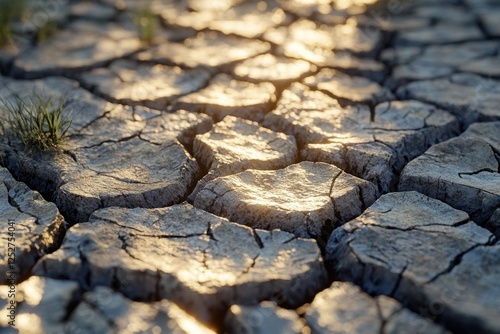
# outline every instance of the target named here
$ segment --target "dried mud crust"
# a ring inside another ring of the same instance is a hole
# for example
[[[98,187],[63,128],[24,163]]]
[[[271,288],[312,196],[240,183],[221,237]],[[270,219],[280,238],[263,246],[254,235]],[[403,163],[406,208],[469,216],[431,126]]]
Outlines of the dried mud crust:
[[[128,298],[147,301],[167,298],[176,302],[204,321],[209,322],[225,311],[225,306],[234,303],[250,303],[267,299],[277,300],[280,304],[290,307],[298,307],[323,288],[326,282],[326,274],[319,248],[313,240],[299,239],[288,232],[255,230],[228,221],[192,207],[189,203],[162,209],[139,209],[109,208],[94,212],[89,223],[78,224],[69,230],[60,249],[42,259],[33,270],[34,274],[60,279],[69,279],[77,281],[87,289],[102,285],[112,287],[124,293]]]
[[[65,217],[73,223],[87,221],[91,213],[99,208],[111,206],[136,207],[161,207],[181,202],[189,193],[200,172],[199,166],[185,148],[191,145],[194,135],[209,130],[213,121],[209,118],[182,110],[166,113],[140,106],[135,107],[113,104],[91,95],[74,81],[60,78],[50,78],[31,81],[8,80],[3,91],[5,99],[13,99],[15,95],[39,94],[43,98],[65,98],[64,114],[72,113],[73,122],[68,138],[60,150],[47,152],[25,149],[21,143],[8,137],[3,139],[4,164],[14,172],[15,176],[26,181],[29,185],[54,201]]]
[[[446,204],[416,192],[401,192],[384,195],[359,217],[333,232],[327,245],[326,258],[339,279],[354,282],[370,293],[389,295],[415,309],[426,309],[429,317],[442,322],[452,330],[476,329],[481,331],[495,333],[500,327],[499,319],[494,315],[498,306],[499,285],[492,282],[498,280],[499,272],[500,246],[493,244],[495,238],[490,232],[474,223],[465,212],[454,209]]]
[[[0,232],[2,243],[0,247],[0,284],[12,284],[12,279],[25,279],[38,259],[58,248],[62,242],[67,226],[63,218],[54,204],[44,200],[38,192],[30,190],[25,184],[15,180],[7,169],[0,167],[0,210],[2,221]]]
[[[49,15],[59,28],[44,40],[28,15],[12,26],[13,35],[0,50],[0,117],[7,116],[6,103],[38,96],[64,102],[63,115],[72,114],[73,122],[63,147],[43,153],[23,146],[19,139],[0,128],[0,242],[0,332],[18,332],[6,322],[9,286],[5,285],[10,220],[16,222],[17,293],[19,331],[28,333],[149,331],[168,330],[181,333],[245,332],[398,333],[500,332],[499,316],[500,160],[500,42],[499,5],[491,0],[405,1],[396,6],[391,1],[213,0],[149,1],[157,31],[149,44],[141,40],[135,23],[143,5],[133,0],[93,2],[58,2]],[[49,5],[40,0],[29,0],[32,15]]]

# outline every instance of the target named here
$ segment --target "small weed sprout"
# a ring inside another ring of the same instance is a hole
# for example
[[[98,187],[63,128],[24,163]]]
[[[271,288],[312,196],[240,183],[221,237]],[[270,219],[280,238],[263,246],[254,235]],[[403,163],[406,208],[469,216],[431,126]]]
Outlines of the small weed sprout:
[[[149,6],[145,6],[137,9],[134,17],[134,21],[138,31],[140,39],[148,45],[152,45],[154,41],[155,36],[158,25],[159,24],[158,19],[152,11]]]
[[[9,42],[11,33],[11,29],[10,24],[5,17],[5,14],[0,12],[0,46],[4,46],[5,45]]]
[[[26,101],[16,95],[14,102],[3,99],[0,99],[7,114],[2,121],[3,134],[9,134],[20,138],[26,147],[44,150],[55,148],[62,143],[66,136],[66,134],[72,123],[71,117],[72,111],[67,115],[63,115],[64,105],[64,101],[62,98],[57,104],[52,97],[45,99],[37,94],[33,99]]]
[[[9,0],[0,0],[0,47],[6,45],[10,40],[12,32],[11,27],[14,21],[19,20],[25,11],[25,0],[15,0],[17,1]]]
[[[40,43],[44,42],[44,41],[53,36],[56,34],[58,28],[58,24],[56,20],[50,19],[44,23],[44,24],[39,27],[37,35],[37,42]]]

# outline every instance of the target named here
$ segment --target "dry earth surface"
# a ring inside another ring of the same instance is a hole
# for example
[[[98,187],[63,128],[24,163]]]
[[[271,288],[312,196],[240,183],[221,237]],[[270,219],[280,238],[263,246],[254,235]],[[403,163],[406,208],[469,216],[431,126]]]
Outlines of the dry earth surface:
[[[495,0],[390,1],[364,0],[242,0],[116,1],[28,0],[29,15],[11,24],[12,36],[0,49],[0,130],[0,333],[500,333],[500,4]],[[56,101],[73,122],[60,148],[42,151],[27,147],[10,131],[6,121],[8,104],[36,96]],[[146,7],[150,10],[157,30],[149,44],[140,39],[137,14]],[[46,22],[57,25],[57,31],[44,39],[37,33]]]

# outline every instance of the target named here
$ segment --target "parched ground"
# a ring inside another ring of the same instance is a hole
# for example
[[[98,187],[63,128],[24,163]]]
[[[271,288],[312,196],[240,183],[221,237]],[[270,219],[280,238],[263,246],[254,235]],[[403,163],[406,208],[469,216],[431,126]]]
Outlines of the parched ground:
[[[500,4],[495,0],[389,1],[269,0],[89,1],[31,0],[31,14],[13,24],[11,40],[0,48],[0,117],[6,117],[6,106],[18,97],[28,100],[36,96],[63,102],[64,114],[73,117],[66,142],[58,150],[40,151],[26,147],[10,132],[4,119],[0,147],[0,333],[500,333]],[[159,23],[152,43],[141,42],[134,18],[147,5]],[[57,22],[58,31],[42,41],[36,31],[48,20]]]

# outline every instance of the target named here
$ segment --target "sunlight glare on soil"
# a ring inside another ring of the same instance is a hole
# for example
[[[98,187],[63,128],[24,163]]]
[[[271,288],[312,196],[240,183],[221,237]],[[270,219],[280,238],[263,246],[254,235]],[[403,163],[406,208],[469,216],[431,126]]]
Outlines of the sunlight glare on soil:
[[[370,5],[375,3],[379,0],[338,0],[336,1],[335,2],[335,7],[338,9],[345,9],[349,8],[353,6],[366,5]]]
[[[17,315],[16,323],[16,327],[18,327],[20,333],[27,333],[25,334],[34,333],[41,333],[42,331],[42,322],[39,316],[35,314],[31,313],[23,313],[25,314],[21,314]]]
[[[39,304],[42,300],[45,286],[41,281],[40,284],[36,285],[32,284],[26,285],[24,289],[24,302],[29,305],[31,306],[35,306]]]
[[[181,328],[186,333],[198,333],[205,332],[204,328],[201,328],[199,323],[191,316],[187,314],[177,307],[172,307],[169,313],[170,317],[176,320],[175,322],[177,326]]]

